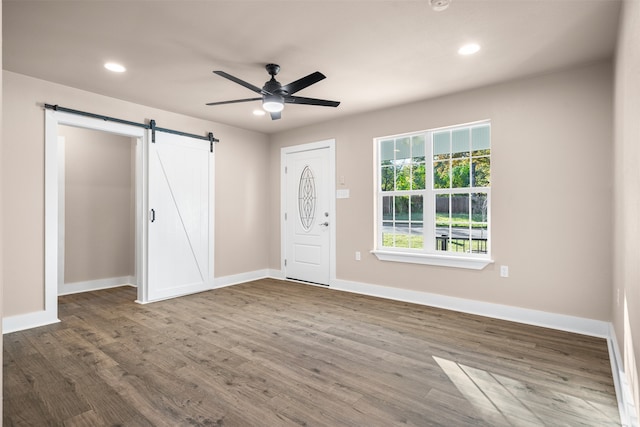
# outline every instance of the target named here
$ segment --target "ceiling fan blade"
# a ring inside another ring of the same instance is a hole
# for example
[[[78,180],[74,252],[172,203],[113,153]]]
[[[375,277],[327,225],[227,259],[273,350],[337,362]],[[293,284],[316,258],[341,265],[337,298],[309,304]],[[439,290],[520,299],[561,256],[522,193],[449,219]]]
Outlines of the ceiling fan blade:
[[[268,93],[267,92],[260,88],[240,79],[229,74],[223,71],[213,71],[213,73],[232,81],[253,91],[260,94],[263,94]]]
[[[261,96],[260,98],[255,98],[243,99],[227,101],[215,102],[207,103],[208,106],[219,105],[237,103],[253,101],[262,100]]]
[[[326,78],[326,76],[321,73],[317,71],[309,75],[286,85],[282,86],[282,90],[290,95],[295,93]]]
[[[336,107],[341,103],[338,101],[333,101],[320,99],[300,97],[294,96],[288,96],[284,98],[285,103],[301,104],[310,105],[323,106],[332,107]]]
[[[272,120],[276,120],[281,119],[281,112],[271,112],[270,115]]]

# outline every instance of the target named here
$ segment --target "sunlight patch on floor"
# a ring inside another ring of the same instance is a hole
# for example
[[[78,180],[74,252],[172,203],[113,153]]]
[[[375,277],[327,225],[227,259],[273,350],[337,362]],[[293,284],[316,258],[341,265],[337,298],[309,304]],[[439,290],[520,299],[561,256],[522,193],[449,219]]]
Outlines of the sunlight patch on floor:
[[[604,405],[582,399],[578,397],[540,388],[535,388],[520,381],[484,370],[468,366],[449,360],[434,356],[432,357],[468,402],[475,407],[481,417],[486,421],[496,426],[506,425],[511,426],[537,426],[545,424],[543,420],[548,420],[549,413],[553,411],[561,411],[570,416],[575,415],[576,422],[583,420],[589,420],[600,426],[608,425],[615,426],[619,425],[615,420],[618,415]]]

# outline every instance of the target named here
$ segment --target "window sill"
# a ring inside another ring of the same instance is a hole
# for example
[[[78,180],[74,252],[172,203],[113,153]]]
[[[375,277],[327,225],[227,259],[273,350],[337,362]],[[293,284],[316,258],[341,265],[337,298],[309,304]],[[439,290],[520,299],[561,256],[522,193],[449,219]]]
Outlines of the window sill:
[[[387,261],[409,263],[439,266],[480,270],[484,269],[487,265],[491,264],[495,261],[485,258],[474,258],[470,257],[446,255],[428,254],[422,254],[390,251],[372,250],[371,253],[375,255],[380,261]]]

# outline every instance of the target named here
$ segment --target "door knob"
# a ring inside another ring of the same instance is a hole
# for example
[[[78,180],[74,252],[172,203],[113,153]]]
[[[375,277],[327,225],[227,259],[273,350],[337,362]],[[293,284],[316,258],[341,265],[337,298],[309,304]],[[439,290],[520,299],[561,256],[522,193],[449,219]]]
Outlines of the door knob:
[[[323,226],[327,227],[329,226],[329,222],[325,222],[318,225]]]

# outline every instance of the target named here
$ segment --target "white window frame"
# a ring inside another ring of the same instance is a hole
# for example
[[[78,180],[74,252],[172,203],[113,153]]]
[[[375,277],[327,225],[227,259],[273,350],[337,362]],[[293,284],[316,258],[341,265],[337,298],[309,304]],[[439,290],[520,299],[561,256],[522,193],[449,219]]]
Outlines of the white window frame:
[[[371,251],[379,260],[384,261],[401,262],[479,270],[494,262],[491,258],[491,187],[471,187],[463,189],[462,193],[486,193],[488,202],[487,213],[487,252],[482,254],[447,251],[436,251],[429,242],[435,242],[435,199],[437,194],[459,194],[453,189],[433,189],[433,134],[440,131],[462,128],[469,128],[491,124],[490,120],[480,121],[414,132],[375,138],[373,142],[375,155],[375,198],[374,224],[375,230],[375,249]],[[425,190],[387,191],[381,191],[381,141],[391,139],[414,136],[423,134],[426,138],[425,147]],[[384,196],[412,195],[417,193],[423,195],[423,239],[424,243],[423,248],[419,249],[388,247],[383,246],[383,234],[382,201]]]

